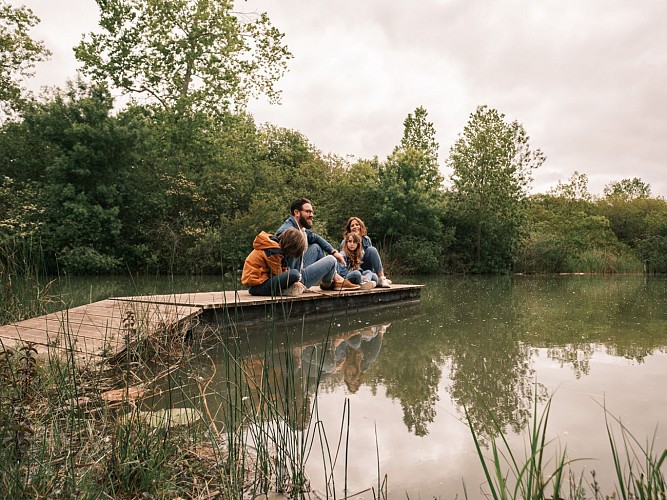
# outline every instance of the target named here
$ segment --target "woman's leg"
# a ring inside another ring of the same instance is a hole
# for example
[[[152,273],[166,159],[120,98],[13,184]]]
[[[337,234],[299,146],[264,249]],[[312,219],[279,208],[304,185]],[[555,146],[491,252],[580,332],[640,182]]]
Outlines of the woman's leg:
[[[302,283],[308,288],[319,283],[321,281],[328,283],[332,281],[335,273],[337,260],[334,256],[328,255],[303,269],[301,274],[302,278]]]
[[[263,283],[259,285],[249,287],[248,291],[251,295],[260,296],[269,296],[280,295],[280,293],[299,280],[300,273],[296,269],[291,269],[278,275],[273,276]]]
[[[361,266],[362,270],[369,270],[375,273],[379,276],[383,276],[384,275],[382,262],[379,253],[375,247],[371,246],[364,249],[364,253],[363,260]]]

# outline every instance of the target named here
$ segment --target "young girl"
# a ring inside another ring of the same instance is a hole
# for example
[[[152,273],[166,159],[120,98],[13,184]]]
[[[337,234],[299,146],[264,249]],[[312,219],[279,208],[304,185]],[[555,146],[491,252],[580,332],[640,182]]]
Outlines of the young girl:
[[[253,243],[253,250],[246,259],[244,264],[241,281],[251,295],[297,295],[301,293],[307,288],[321,281],[325,283],[331,283],[334,277],[337,263],[335,257],[329,255],[300,271],[296,269],[289,269],[284,257],[291,257],[298,258],[305,252],[307,244],[301,232],[295,228],[290,228],[277,237],[263,231],[256,237]]]
[[[346,265],[338,264],[338,274],[347,279],[352,283],[361,285],[361,289],[372,289],[378,284],[378,276],[370,270],[361,270],[361,265],[363,261],[364,253],[361,236],[357,233],[351,232],[346,235],[344,242],[342,254],[346,262]]]

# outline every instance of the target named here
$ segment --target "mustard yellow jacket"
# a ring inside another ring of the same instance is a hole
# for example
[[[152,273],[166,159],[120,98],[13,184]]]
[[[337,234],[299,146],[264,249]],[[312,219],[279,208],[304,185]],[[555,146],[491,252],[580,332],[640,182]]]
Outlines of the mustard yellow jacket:
[[[241,280],[242,284],[247,287],[260,285],[273,276],[280,274],[288,269],[283,260],[284,256],[280,247],[279,243],[271,238],[271,234],[262,231],[254,240],[253,245],[253,251],[249,254],[245,260]]]

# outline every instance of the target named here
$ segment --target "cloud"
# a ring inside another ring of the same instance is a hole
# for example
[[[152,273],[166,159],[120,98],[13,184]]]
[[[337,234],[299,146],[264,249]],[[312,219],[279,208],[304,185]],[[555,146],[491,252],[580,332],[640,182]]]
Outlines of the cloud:
[[[271,105],[260,99],[249,106],[257,120],[301,131],[321,151],[364,158],[386,157],[400,141],[405,117],[418,106],[425,106],[436,129],[443,166],[449,150],[477,106],[485,104],[522,123],[531,138],[531,147],[543,149],[548,160],[535,176],[534,190],[544,192],[561,180],[567,180],[575,170],[588,175],[592,192],[600,195],[605,184],[629,177],[640,177],[651,185],[654,194],[667,196],[667,175],[663,174],[667,145],[662,136],[667,127],[667,98],[661,84],[667,79],[667,3],[662,0],[642,0],[632,3],[620,0],[555,1],[507,0],[492,2],[477,0],[423,0],[415,3],[397,0],[281,1],[250,0],[236,3],[243,12],[267,11],[272,22],[285,34],[285,41],[294,55],[288,73],[279,85],[283,90],[282,106]],[[43,66],[50,84],[63,84],[64,76],[73,77],[76,66],[71,50],[84,32],[95,29],[97,9],[90,0],[71,0],[67,11],[49,0],[32,0],[31,6],[43,21],[40,30],[60,69]]]

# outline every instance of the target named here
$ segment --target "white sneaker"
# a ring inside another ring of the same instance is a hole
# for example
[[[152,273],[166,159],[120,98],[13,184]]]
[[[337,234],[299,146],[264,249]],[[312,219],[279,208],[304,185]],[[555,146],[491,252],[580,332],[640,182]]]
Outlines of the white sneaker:
[[[282,291],[282,296],[288,296],[292,297],[297,296],[303,293],[304,289],[304,287],[295,285],[292,285]]]
[[[389,288],[391,283],[390,279],[389,281],[385,276],[381,276],[383,277],[380,277],[377,286],[379,288]]]

